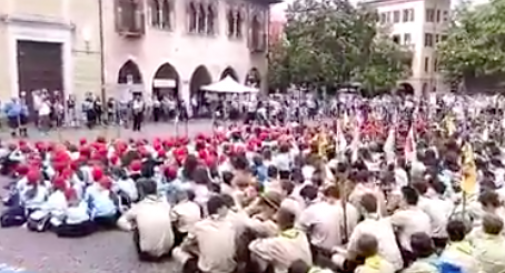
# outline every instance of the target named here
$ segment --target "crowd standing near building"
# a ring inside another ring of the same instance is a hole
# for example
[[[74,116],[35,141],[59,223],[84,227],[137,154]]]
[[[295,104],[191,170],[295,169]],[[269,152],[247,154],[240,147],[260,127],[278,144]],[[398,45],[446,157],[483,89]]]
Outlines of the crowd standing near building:
[[[192,137],[167,134],[151,139],[105,139],[53,142],[21,140],[1,143],[2,174],[12,178],[0,223],[3,228],[27,227],[28,231],[54,233],[57,237],[74,238],[114,229],[130,231],[140,262],[154,262],[163,259],[173,259],[182,266],[182,272],[216,273],[249,272],[307,273],[324,272],[391,273],[395,272],[494,273],[505,271],[505,239],[503,230],[505,217],[504,110],[502,97],[467,97],[448,95],[424,101],[409,97],[391,96],[375,99],[354,98],[337,102],[335,118],[330,121],[317,120],[311,125],[301,122],[286,122],[268,114],[263,122],[237,123],[227,127],[219,125],[214,132],[204,132]],[[22,112],[22,104],[13,99],[11,112]],[[96,109],[97,101],[88,100],[88,107]],[[137,109],[144,108],[144,104],[137,99]]]

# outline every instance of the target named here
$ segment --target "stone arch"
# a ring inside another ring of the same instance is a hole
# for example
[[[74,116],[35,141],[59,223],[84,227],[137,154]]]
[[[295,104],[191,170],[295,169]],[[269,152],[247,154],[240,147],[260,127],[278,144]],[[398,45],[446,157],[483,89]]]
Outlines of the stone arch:
[[[190,79],[190,97],[191,97],[199,92],[201,87],[212,83],[212,78],[209,71],[208,70],[204,65],[199,65],[194,71]]]
[[[411,83],[405,82],[403,82],[399,84],[399,90],[400,94],[407,95],[413,95],[415,94],[415,90]]]
[[[229,66],[221,73],[220,78],[221,80],[225,78],[226,76],[230,76],[232,78],[236,81],[239,82],[239,78],[237,72],[230,66]]]
[[[253,86],[257,88],[260,88],[262,79],[261,76],[261,75],[258,69],[253,67],[253,68],[250,69],[246,76],[245,83],[245,84],[249,86]]]
[[[167,62],[161,65],[156,71],[153,78],[153,95],[160,96],[171,96],[176,98],[180,98],[179,85],[180,87],[180,78],[179,74],[174,66]]]
[[[142,76],[139,68],[137,64],[131,60],[129,60],[123,64],[119,70],[118,75],[117,83],[120,84],[139,84],[143,83]]]
[[[204,65],[199,65],[194,71],[190,79],[189,89],[190,93],[189,94],[191,102],[191,112],[193,116],[198,116],[200,113],[200,106],[206,103],[205,100],[204,92],[200,92],[200,88],[205,85],[212,84],[212,78],[208,70]],[[196,104],[197,105],[193,104],[193,100],[196,100]]]

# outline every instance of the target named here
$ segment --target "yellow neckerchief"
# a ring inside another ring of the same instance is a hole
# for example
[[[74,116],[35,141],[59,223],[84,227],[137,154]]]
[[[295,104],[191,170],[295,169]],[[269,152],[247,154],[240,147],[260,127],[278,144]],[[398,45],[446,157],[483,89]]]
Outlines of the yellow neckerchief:
[[[321,273],[325,271],[323,269],[319,267],[314,266],[310,268],[308,272],[309,273]]]
[[[456,242],[450,243],[448,247],[449,249],[462,254],[467,255],[472,255],[473,249],[472,245],[467,241],[462,241],[460,242]]]
[[[365,259],[365,261],[364,266],[372,269],[379,270],[383,259],[380,256],[376,254],[377,255],[374,255]]]
[[[297,230],[293,228],[289,229],[288,229],[281,232],[280,236],[286,238],[290,239],[294,239],[298,236],[300,232]]]

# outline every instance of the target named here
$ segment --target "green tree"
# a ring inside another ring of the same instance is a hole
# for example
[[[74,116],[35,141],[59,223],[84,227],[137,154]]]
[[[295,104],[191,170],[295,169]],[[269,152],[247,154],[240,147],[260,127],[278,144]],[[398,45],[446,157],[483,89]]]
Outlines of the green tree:
[[[281,59],[271,58],[270,77],[272,82],[277,83],[279,78],[288,79],[294,84],[317,88],[326,87],[334,87],[340,83],[344,83],[356,80],[373,89],[393,86],[409,69],[405,64],[405,53],[400,47],[385,39],[381,38],[376,22],[377,16],[374,11],[354,7],[346,0],[295,0],[287,9],[287,23],[285,28],[286,42],[283,46],[283,54]],[[271,51],[279,50],[276,46]]]
[[[451,25],[447,32],[447,38],[438,45],[437,49],[439,57],[440,68],[447,80],[452,81],[459,81],[467,77],[471,77],[490,76],[505,73],[505,0],[494,0],[489,3],[470,8],[466,6],[456,12]]]

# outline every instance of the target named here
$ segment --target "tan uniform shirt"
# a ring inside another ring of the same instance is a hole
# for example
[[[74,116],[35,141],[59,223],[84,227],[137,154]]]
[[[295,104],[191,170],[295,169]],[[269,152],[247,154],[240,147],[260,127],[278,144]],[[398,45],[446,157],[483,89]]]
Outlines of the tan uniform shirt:
[[[173,207],[172,212],[172,221],[176,222],[176,226],[179,231],[183,233],[189,232],[189,231],[201,218],[201,211],[200,207],[197,203],[190,201],[184,201],[177,204]]]
[[[501,236],[495,236],[487,234],[484,234],[481,238],[476,238],[473,242],[475,249],[474,255],[480,264],[482,273],[505,273],[505,237]]]
[[[403,262],[401,253],[398,247],[392,225],[388,219],[375,217],[376,218],[368,217],[366,219],[358,224],[354,230],[349,240],[348,251],[354,253],[357,251],[357,243],[360,237],[365,234],[374,235],[378,242],[378,254],[383,258],[394,266],[395,270],[400,270],[403,266]]]
[[[314,245],[327,250],[331,250],[335,246],[343,244],[344,228],[343,210],[340,204],[331,204],[325,201],[320,201],[310,205],[302,212],[297,222],[297,227],[310,234],[311,242]],[[346,207],[348,228],[348,236],[357,222],[357,212],[352,205],[348,204],[348,207]]]
[[[170,212],[170,205],[166,201],[153,196],[149,196],[144,199],[130,208],[118,221],[119,227],[124,230],[132,230],[132,223],[138,229],[140,240],[139,244],[141,250],[154,256],[161,256],[169,252],[173,245],[174,237],[172,231]]]
[[[406,209],[396,211],[390,218],[391,222],[393,226],[399,228],[399,236],[400,242],[403,248],[407,250],[411,251],[410,241],[411,237],[414,233],[423,232],[431,236],[431,224],[429,216],[417,206],[411,206]]]
[[[285,273],[292,263],[299,259],[312,266],[312,258],[308,239],[304,232],[296,229],[291,229],[282,232],[280,235],[272,238],[258,239],[252,242],[249,246],[251,252],[262,260],[273,264],[276,273]]]
[[[236,248],[235,242],[236,234],[236,229],[232,222],[227,219],[226,217],[220,218],[213,215],[196,223],[188,235],[188,240],[197,240],[199,254],[198,265],[199,269],[208,273],[230,273],[234,271],[236,267],[236,263],[234,259]]]

